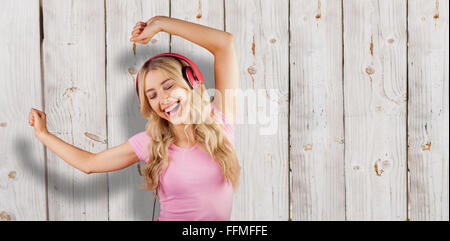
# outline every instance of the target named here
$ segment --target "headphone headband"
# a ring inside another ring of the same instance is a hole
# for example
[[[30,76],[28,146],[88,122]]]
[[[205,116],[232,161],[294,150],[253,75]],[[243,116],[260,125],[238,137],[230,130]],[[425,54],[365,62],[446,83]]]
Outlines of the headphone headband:
[[[200,70],[195,63],[186,57],[179,54],[173,53],[163,53],[156,55],[148,59],[142,66],[145,66],[145,64],[155,58],[163,56],[168,56],[175,57],[177,60],[181,59],[186,61],[189,65],[187,66],[183,66],[182,69],[182,73],[185,80],[191,89],[195,89],[204,84],[204,80]],[[136,95],[138,100],[139,106],[140,104],[139,93],[138,84],[138,80],[140,69],[137,74],[135,82]]]

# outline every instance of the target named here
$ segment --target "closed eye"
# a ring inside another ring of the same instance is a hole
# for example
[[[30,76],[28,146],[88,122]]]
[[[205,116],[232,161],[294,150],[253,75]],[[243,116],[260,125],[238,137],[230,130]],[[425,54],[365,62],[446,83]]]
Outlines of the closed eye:
[[[163,89],[167,90],[170,89],[175,85],[172,84],[172,85]],[[148,98],[153,99],[156,97],[156,94],[153,95]]]

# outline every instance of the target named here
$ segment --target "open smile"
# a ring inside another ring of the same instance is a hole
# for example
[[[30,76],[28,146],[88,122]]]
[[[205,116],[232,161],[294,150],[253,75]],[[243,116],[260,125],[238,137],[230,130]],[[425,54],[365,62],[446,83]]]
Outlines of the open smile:
[[[177,103],[170,106],[171,107],[166,108],[164,112],[167,117],[171,118],[177,115],[179,111],[181,108],[181,104],[179,100],[176,102]]]

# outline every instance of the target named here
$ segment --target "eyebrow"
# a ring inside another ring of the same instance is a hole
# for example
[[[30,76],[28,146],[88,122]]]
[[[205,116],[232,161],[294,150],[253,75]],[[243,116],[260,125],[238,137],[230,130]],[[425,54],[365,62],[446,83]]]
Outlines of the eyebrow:
[[[154,90],[154,88],[151,88],[147,90],[144,92],[147,93],[150,91]],[[166,82],[170,80],[170,78],[165,80],[160,84],[162,85]]]

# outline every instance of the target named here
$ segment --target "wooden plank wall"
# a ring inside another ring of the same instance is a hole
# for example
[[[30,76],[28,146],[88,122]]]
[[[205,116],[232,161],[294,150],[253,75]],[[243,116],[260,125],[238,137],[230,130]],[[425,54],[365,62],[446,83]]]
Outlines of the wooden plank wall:
[[[136,57],[133,51],[132,44],[129,40],[132,27],[139,21],[145,21],[149,16],[160,15],[169,16],[169,1],[151,1],[139,0],[127,1],[115,0],[106,2],[107,51],[107,91],[108,135],[108,147],[119,145],[135,134],[144,130],[147,121],[140,114],[134,87],[137,69],[149,58],[161,52],[169,52],[170,35],[162,33],[157,34],[147,46],[136,44]],[[151,220],[153,208],[153,193],[138,188],[142,183],[142,179],[138,172],[138,164],[125,169],[108,174],[110,220]],[[159,214],[159,204],[157,200],[156,204],[155,219]],[[141,161],[140,167],[144,167],[145,163]]]
[[[343,8],[344,26],[344,96],[345,150],[346,204],[346,216],[348,220],[406,220],[406,186],[406,101],[407,97],[406,86],[406,1],[374,0],[366,1],[350,0],[344,2]]]
[[[84,150],[92,152],[99,152],[106,148],[106,106],[105,83],[105,41],[104,2],[84,0],[80,1],[60,0],[42,1],[43,27],[42,61],[43,67],[45,111],[48,117],[48,129],[59,138]],[[52,152],[48,150],[47,154],[48,174],[48,203],[50,220],[108,220],[108,187],[106,174],[87,175],[72,167],[63,161]],[[94,139],[92,135],[99,137]]]
[[[18,4],[14,1],[6,0],[0,9],[2,37],[0,41],[0,171],[0,220],[151,220],[153,208],[152,193],[138,188],[142,181],[137,164],[117,172],[87,175],[70,166],[46,148],[36,138],[27,120],[30,107],[46,111],[48,130],[67,142],[87,151],[98,152],[120,144],[136,133],[145,130],[146,120],[140,115],[134,89],[134,80],[137,69],[151,56],[164,52],[175,52],[188,56],[199,65],[206,80],[206,87],[214,94],[214,56],[206,50],[177,36],[159,32],[147,46],[138,44],[134,54],[129,38],[134,24],[156,15],[171,16],[230,32],[234,35],[239,60],[241,89],[245,97],[239,100],[235,142],[242,170],[241,185],[234,197],[232,220],[449,220],[449,204],[449,98],[448,1],[430,0],[316,0],[248,1],[226,0],[160,0],[156,1],[134,0],[127,1],[111,0],[25,0]],[[275,133],[267,134],[267,123],[276,124]],[[257,104],[247,100],[252,95],[258,98]],[[155,216],[160,215],[157,201]]]
[[[289,72],[288,51],[288,1],[265,1],[253,0],[249,1],[227,0],[225,4],[226,31],[234,35],[240,70],[240,87],[242,91],[249,98],[238,98],[236,123],[242,123],[235,126],[235,144],[240,160],[242,171],[241,186],[235,196],[233,209],[232,220],[289,220],[289,189],[288,182],[289,168],[288,115]],[[254,103],[249,100],[253,93],[258,101]],[[277,131],[272,134],[268,133],[273,129]],[[244,92],[250,90],[255,92]]]
[[[408,114],[409,198],[409,217],[413,220],[449,220],[449,103],[449,5],[448,1],[440,1],[410,0],[408,4],[408,22],[409,40],[408,57],[409,91]]]
[[[293,220],[345,220],[344,144],[342,73],[342,30],[341,1],[311,1],[305,0],[303,1],[291,1],[290,10],[290,31],[291,35],[290,54],[290,113],[291,171],[291,216]]]
[[[45,150],[40,142],[36,139],[32,130],[28,128],[28,113],[31,108],[43,109],[42,96],[41,67],[39,13],[39,2],[34,0],[27,0],[20,4],[13,0],[2,1],[0,12],[0,30],[2,34],[0,42],[0,147],[0,220],[43,220],[47,219],[46,190]]]

